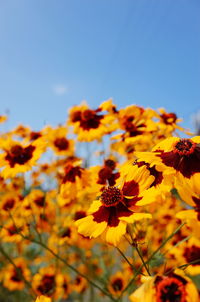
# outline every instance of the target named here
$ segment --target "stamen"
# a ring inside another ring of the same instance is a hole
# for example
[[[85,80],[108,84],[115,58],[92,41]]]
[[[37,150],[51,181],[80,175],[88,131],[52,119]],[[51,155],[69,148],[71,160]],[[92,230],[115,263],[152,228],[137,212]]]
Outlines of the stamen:
[[[117,205],[123,198],[123,194],[121,190],[115,187],[108,187],[108,188],[104,190],[100,198],[105,207],[109,207]]]

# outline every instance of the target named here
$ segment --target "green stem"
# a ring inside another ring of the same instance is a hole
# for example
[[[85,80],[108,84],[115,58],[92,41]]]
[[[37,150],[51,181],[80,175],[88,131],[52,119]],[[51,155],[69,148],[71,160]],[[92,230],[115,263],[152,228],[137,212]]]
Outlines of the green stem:
[[[85,275],[80,272],[74,267],[71,265],[64,259],[57,254],[42,242],[32,239],[25,237],[25,239],[30,240],[30,241],[35,243],[41,246],[47,250],[55,257],[62,262],[69,268],[77,274],[84,278],[85,279],[94,287],[101,291],[104,295],[108,296],[111,300],[116,302],[116,300],[105,290],[91,280]]]
[[[119,252],[121,255],[133,270],[136,271],[136,269],[131,263],[124,253],[117,247],[116,248]]]
[[[183,223],[163,241],[163,242],[152,254],[145,263],[146,264],[148,264],[153,258],[171,238],[185,225],[185,222]],[[121,294],[120,297],[125,293],[135,280],[139,274],[144,265],[142,262],[142,264],[135,273],[133,277],[128,284],[124,289]]]
[[[147,265],[145,261],[144,260],[143,256],[136,242],[135,247],[135,248],[142,262],[142,263],[146,270],[149,276],[151,276],[151,274]]]
[[[32,287],[30,282],[27,280],[26,279],[21,271],[14,262],[11,258],[6,252],[0,244],[0,253],[12,264],[15,269],[17,274],[21,280],[23,280],[27,288],[32,291],[32,294],[30,293],[31,296],[34,301],[37,296]]]
[[[130,227],[130,225],[128,225],[127,228],[127,230],[130,236],[132,241],[131,244],[134,248],[135,247],[136,250],[142,262],[142,263],[146,270],[149,276],[151,276],[151,274],[145,262],[142,254],[139,248],[132,235],[132,231]]]
[[[91,280],[85,275],[80,272],[74,267],[71,265],[64,259],[57,254],[41,241],[36,240],[33,238],[31,238],[22,234],[18,227],[16,225],[13,216],[12,218],[13,222],[18,234],[24,239],[37,244],[41,246],[47,250],[55,257],[62,262],[69,268],[77,274],[87,280],[89,284],[96,288],[100,291],[105,295],[111,299],[112,301],[117,302],[117,300],[113,298],[111,294],[102,288],[97,284],[95,283]]]

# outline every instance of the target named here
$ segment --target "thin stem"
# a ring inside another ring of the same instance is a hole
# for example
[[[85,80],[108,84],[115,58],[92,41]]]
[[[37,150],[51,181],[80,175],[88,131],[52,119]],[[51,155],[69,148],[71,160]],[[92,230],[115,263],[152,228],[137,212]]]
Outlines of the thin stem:
[[[34,299],[37,297],[37,296],[32,287],[30,282],[27,280],[26,279],[21,271],[14,262],[11,258],[6,252],[0,244],[0,253],[12,264],[15,269],[17,274],[21,280],[23,280],[27,288],[31,290],[33,294],[30,293],[30,294],[33,300]]]
[[[80,272],[74,267],[71,265],[64,259],[57,254],[52,250],[45,244],[41,241],[36,240],[33,238],[31,238],[22,234],[18,227],[16,225],[13,217],[12,217],[14,225],[16,229],[18,234],[20,234],[23,239],[28,240],[31,242],[33,242],[41,246],[47,250],[55,257],[62,262],[69,268],[77,274],[87,280],[91,285],[99,290],[105,295],[111,299],[111,300],[116,302],[117,300],[113,298],[111,294],[110,294],[105,290],[91,280],[85,275]]]
[[[121,255],[133,270],[136,271],[135,267],[134,267],[124,253],[117,247],[116,248],[119,252]]]
[[[145,263],[146,264],[148,264],[153,258],[172,237],[185,225],[185,222],[183,223],[173,232],[166,238],[163,242],[152,254]],[[144,265],[143,266],[143,262],[142,264],[135,273],[133,277],[128,284],[124,289],[121,294],[120,297],[125,293],[135,280],[139,274]]]
[[[149,276],[151,276],[151,274],[147,265],[146,262],[145,262],[141,252],[136,242],[135,247],[135,248],[142,262],[142,263],[146,270]]]
[[[133,238],[131,229],[129,225],[127,226],[127,230],[130,236],[132,241],[131,244],[134,248],[135,247],[136,250],[142,262],[142,263],[146,270],[149,276],[151,276],[151,274],[143,258],[143,256],[139,248],[138,247],[137,242],[135,242],[134,238]]]
[[[69,268],[74,271],[74,272],[82,277],[88,281],[91,285],[99,290],[104,294],[110,298],[111,300],[116,302],[116,300],[105,290],[91,280],[85,275],[80,272],[74,267],[71,265],[64,259],[57,254],[42,242],[38,241],[34,239],[32,239],[25,237],[25,239],[29,240],[41,246],[47,250],[55,257],[62,262]]]

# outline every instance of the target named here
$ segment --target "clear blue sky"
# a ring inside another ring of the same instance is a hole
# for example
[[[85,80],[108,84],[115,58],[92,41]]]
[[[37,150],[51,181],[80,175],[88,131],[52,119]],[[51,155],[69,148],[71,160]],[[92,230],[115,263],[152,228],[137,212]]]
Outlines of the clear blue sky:
[[[0,115],[10,109],[10,120],[7,127],[15,126],[20,122],[31,126],[36,130],[48,123],[55,125],[65,121],[68,107],[80,103],[84,98],[92,106],[96,106],[102,101],[112,96],[115,103],[120,107],[134,103],[144,106],[149,106],[153,108],[164,107],[169,111],[176,111],[180,117],[185,117],[185,126],[191,126],[190,116],[200,109],[200,0],[194,0],[25,0],[0,0]]]

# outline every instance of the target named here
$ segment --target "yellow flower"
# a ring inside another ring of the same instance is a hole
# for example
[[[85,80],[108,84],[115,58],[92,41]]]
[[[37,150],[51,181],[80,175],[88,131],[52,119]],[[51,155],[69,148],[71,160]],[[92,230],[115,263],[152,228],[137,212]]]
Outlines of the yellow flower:
[[[72,156],[74,152],[74,141],[71,139],[69,139],[66,137],[67,133],[67,128],[63,126],[60,126],[54,129],[53,128],[49,126],[43,131],[46,132],[47,142],[48,140],[48,146],[52,148],[56,155],[63,155]]]
[[[151,166],[155,165],[159,171],[164,171],[164,175],[175,175],[177,176],[182,175],[186,178],[190,179],[189,178],[196,173],[200,172],[200,136],[197,136],[190,139],[183,139],[175,137],[171,137],[166,139],[160,143],[155,146],[151,152],[136,152],[136,156],[140,159],[151,164]]]
[[[89,210],[89,215],[75,222],[78,227],[78,232],[83,235],[96,238],[102,234],[106,236],[106,241],[114,245],[117,245],[122,237],[126,232],[127,223],[132,223],[135,221],[145,218],[151,218],[151,215],[147,213],[140,213],[139,205],[147,204],[156,200],[156,192],[150,188],[155,178],[150,173],[145,166],[139,168],[135,165],[130,165],[125,180],[119,187],[115,186],[105,188],[102,193],[99,199],[93,202]],[[122,182],[122,179],[117,181]]]
[[[30,280],[30,276],[31,274],[25,262],[25,259],[21,258],[17,258],[13,260],[13,261],[17,269],[10,263],[8,265],[4,267],[1,273],[3,278],[3,285],[7,288],[12,291],[15,290],[23,290],[25,286],[25,283],[22,277],[22,276],[28,281]]]
[[[190,179],[180,178],[176,180],[176,187],[182,200],[188,204],[193,208],[191,209],[187,209],[176,214],[177,218],[182,219],[192,219],[197,220],[200,224],[200,189],[199,185],[200,181],[200,173],[195,173]],[[197,161],[196,166],[198,163]]]
[[[74,130],[74,133],[77,134],[77,138],[79,141],[83,141],[88,142],[95,140],[101,140],[102,136],[106,134],[110,133],[116,130],[118,124],[112,123],[116,120],[114,115],[109,113],[109,112],[104,114],[103,112],[104,106],[102,108],[100,107],[95,110],[90,109],[86,103],[83,103],[79,106],[74,106],[69,112],[69,119],[68,124],[69,126],[73,126]]]
[[[121,272],[117,272],[112,276],[111,277],[108,284],[108,289],[112,295],[116,296],[120,295],[124,288],[126,287],[127,283],[127,279],[126,275]]]
[[[187,302],[199,302],[199,297],[198,292],[195,286],[189,278],[185,276],[182,271],[177,270],[167,276],[159,275],[152,277],[146,277],[144,284],[137,289],[134,293],[130,295],[130,302],[141,302],[143,301],[148,302],[162,302],[171,301],[176,302],[174,301]]]
[[[38,140],[37,140],[30,144],[28,144],[21,142],[16,141],[9,139],[0,139],[0,147],[3,151],[3,152],[0,156],[0,167],[2,167],[3,168],[1,174],[4,178],[14,177],[17,173],[23,173],[29,170],[35,165],[37,160],[38,160],[45,149],[45,147],[44,143]]]

